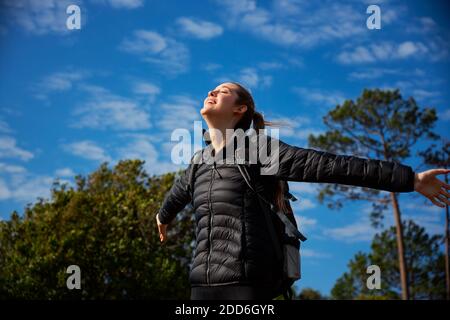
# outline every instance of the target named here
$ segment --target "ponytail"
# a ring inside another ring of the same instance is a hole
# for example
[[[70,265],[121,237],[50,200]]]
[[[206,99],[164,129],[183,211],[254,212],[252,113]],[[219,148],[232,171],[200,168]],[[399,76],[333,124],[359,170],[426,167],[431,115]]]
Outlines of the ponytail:
[[[253,121],[253,128],[259,135],[259,130],[263,129],[267,126],[277,126],[281,125],[281,122],[276,122],[266,121],[261,113],[256,110],[254,101],[249,91],[237,82],[231,82],[238,87],[237,93],[238,97],[235,104],[242,105],[247,105],[247,110],[236,125],[235,130],[241,128],[245,131],[249,129]],[[275,185],[274,202],[276,209],[286,213],[289,212],[289,208],[286,203],[285,194],[287,182],[279,179]]]

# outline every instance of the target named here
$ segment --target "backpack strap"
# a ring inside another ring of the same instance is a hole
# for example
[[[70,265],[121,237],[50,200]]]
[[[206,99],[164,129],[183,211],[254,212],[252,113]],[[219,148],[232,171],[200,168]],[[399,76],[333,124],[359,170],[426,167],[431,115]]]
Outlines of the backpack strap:
[[[240,172],[250,189],[258,195],[258,199],[265,202],[260,204],[264,208],[270,208],[271,213],[275,212],[274,205],[265,199],[259,192],[254,189],[251,183],[251,179],[246,166],[238,163],[238,167]],[[289,219],[286,215],[279,211],[276,212],[277,215],[289,231],[296,236],[299,240],[304,241],[308,240],[297,228]],[[291,197],[295,198],[294,202],[297,200],[293,195],[287,192]],[[289,195],[287,198],[290,199]]]
[[[283,254],[281,250],[281,246],[275,230],[273,222],[271,219],[272,208],[273,206],[270,202],[264,201],[265,199],[261,197],[259,193],[253,187],[250,182],[250,177],[247,170],[245,165],[237,163],[237,166],[240,172],[250,189],[256,194],[259,201],[260,205],[264,212],[265,217],[269,232],[272,239],[272,242],[274,245],[277,261],[282,261],[283,257]]]
[[[202,155],[202,151],[204,150],[198,150],[193,156],[190,163],[189,170],[187,174],[188,179],[188,183],[186,186],[186,191],[190,193],[191,197],[191,204],[193,204],[193,195],[195,179],[195,174],[197,170],[200,163],[200,158]]]

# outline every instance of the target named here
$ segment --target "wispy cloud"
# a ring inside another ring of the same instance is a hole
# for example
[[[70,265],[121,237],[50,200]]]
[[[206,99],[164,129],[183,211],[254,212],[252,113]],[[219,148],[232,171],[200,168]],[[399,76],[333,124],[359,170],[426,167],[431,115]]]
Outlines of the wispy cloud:
[[[72,143],[63,145],[62,148],[67,152],[85,159],[97,161],[102,162],[106,161],[111,162],[111,158],[104,149],[94,142],[89,140],[85,140],[83,141],[74,142]]]
[[[323,228],[323,235],[328,238],[331,238],[335,240],[349,243],[360,242],[367,242],[372,240],[377,231],[376,229],[372,227],[367,215],[350,224],[341,227],[331,228]]]
[[[71,168],[69,168],[65,167],[67,168],[62,168],[55,170],[55,176],[60,177],[74,177],[75,175],[75,174]]]
[[[301,256],[311,258],[331,258],[332,256],[331,254],[325,253],[320,252],[315,250],[303,248],[301,250]]]
[[[438,60],[442,58],[442,52],[437,50],[441,50],[435,46],[429,46],[419,41],[406,41],[399,43],[384,41],[385,42],[374,43],[367,46],[358,46],[349,50],[345,50],[338,54],[337,61],[343,64],[353,64],[374,63],[384,61],[398,60],[411,58],[418,59],[422,58],[429,59],[432,61]]]
[[[128,141],[116,151],[116,161],[124,159],[136,159],[145,160],[144,168],[148,174],[161,174],[176,171],[180,169],[180,166],[174,164],[169,161],[164,161],[160,159],[160,153],[155,146],[155,138],[153,135],[139,134],[125,134],[120,136]]]
[[[70,70],[66,71],[56,72],[46,76],[36,85],[32,88],[35,93],[34,96],[39,99],[46,100],[48,99],[49,94],[57,92],[64,92],[70,90],[74,88],[75,83],[79,82],[89,76],[89,72],[81,70]]]
[[[7,122],[0,118],[0,133],[12,133],[12,130]]]
[[[223,67],[222,66],[222,65],[215,63],[207,63],[203,65],[202,64],[202,69],[208,72],[213,72]]]
[[[272,84],[272,76],[265,74],[261,74],[261,72],[255,68],[251,67],[246,67],[239,70],[238,74],[228,76],[228,75],[221,76],[215,79],[216,82],[237,81],[249,89],[266,88],[270,87]]]
[[[150,102],[154,102],[155,98],[161,93],[161,88],[158,86],[152,83],[141,81],[140,82],[136,82],[133,87],[133,92],[139,95],[145,96],[148,101]]]
[[[204,40],[208,40],[220,36],[223,32],[223,28],[219,25],[215,23],[198,19],[186,17],[181,17],[176,20],[176,23],[179,27],[182,33],[193,37],[199,39]]]
[[[14,158],[22,160],[27,161],[33,158],[34,156],[32,152],[25,150],[21,148],[16,145],[17,143],[15,138],[7,136],[0,136],[0,158]]]
[[[22,173],[26,172],[26,169],[24,167],[16,165],[11,165],[4,163],[0,163],[0,173],[6,173],[11,174]]]
[[[148,129],[150,126],[150,114],[139,105],[135,100],[117,95],[102,87],[90,85],[84,85],[80,88],[89,94],[90,98],[85,102],[76,107],[72,114],[77,118],[72,121],[71,126],[77,128],[111,129],[116,130],[133,130]],[[149,86],[139,88],[148,90]]]
[[[182,128],[192,130],[195,121],[201,120],[200,115],[200,110],[202,107],[202,101],[195,100],[188,96],[183,96],[175,96],[169,97],[169,101],[163,103],[157,107],[161,112],[157,115],[155,115],[155,122],[154,120],[155,127],[165,131],[172,131],[178,128]]]
[[[302,197],[303,194],[314,195],[318,194],[319,189],[317,184],[310,183],[296,182],[290,182],[289,185],[290,192],[294,194],[298,194],[299,197]]]
[[[402,77],[411,79],[412,78],[422,78],[426,76],[426,72],[423,69],[417,68],[411,70],[409,69],[392,68],[372,67],[368,68],[364,67],[350,73],[348,78],[351,80],[372,80],[390,76]]]
[[[239,0],[216,1],[224,10],[222,15],[224,20],[230,28],[239,29],[276,44],[285,46],[306,47],[311,47],[338,39],[344,39],[364,34],[367,30],[364,25],[365,13],[348,4],[337,3],[332,1],[316,6],[314,2],[290,2],[284,1],[275,3],[275,9],[262,7],[252,0],[243,1]]]
[[[71,30],[67,30],[66,21],[68,16],[65,9],[71,4],[82,5],[82,1],[78,0],[48,0],[44,1],[40,0],[6,0],[0,5],[0,9],[4,12],[3,17],[6,17],[12,23],[32,34],[43,35],[51,33],[56,34],[67,35]]]
[[[316,202],[313,201],[307,198],[301,197],[297,199],[299,200],[294,202],[293,201],[292,206],[294,211],[303,211],[315,208],[317,206]]]
[[[144,0],[93,0],[94,3],[98,3],[111,6],[112,8],[121,9],[133,9],[138,8],[144,5]]]
[[[149,30],[136,30],[131,37],[124,39],[118,48],[132,54],[138,55],[144,61],[156,66],[164,73],[174,76],[188,71],[189,66],[190,54],[188,48],[183,44],[171,38],[163,36],[157,32]]]
[[[344,94],[338,91],[332,91],[312,88],[300,87],[294,87],[293,92],[297,94],[304,102],[318,106],[322,105],[327,108],[336,106],[338,104],[342,103],[346,99]]]
[[[268,120],[273,121],[280,125],[276,127],[280,130],[280,139],[290,138],[296,140],[306,140],[310,134],[316,135],[322,133],[323,130],[314,127],[314,126],[310,119],[306,117],[300,116],[287,117],[281,116],[276,116]]]

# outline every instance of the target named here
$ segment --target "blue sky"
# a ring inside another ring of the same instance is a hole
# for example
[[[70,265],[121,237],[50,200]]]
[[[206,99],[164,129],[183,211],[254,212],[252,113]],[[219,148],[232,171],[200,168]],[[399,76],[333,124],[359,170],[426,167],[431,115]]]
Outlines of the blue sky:
[[[106,160],[112,165],[122,159],[137,158],[145,160],[147,172],[158,174],[183,168],[170,162],[171,132],[177,128],[193,129],[193,121],[201,120],[199,110],[208,91],[224,81],[240,81],[252,91],[258,108],[268,120],[282,120],[290,125],[281,131],[280,138],[290,144],[307,148],[307,134],[323,132],[322,116],[343,100],[357,98],[364,88],[399,88],[404,97],[413,96],[421,106],[436,107],[439,118],[435,131],[447,138],[450,121],[449,96],[449,9],[445,1],[320,1],[286,0],[278,1],[189,1],[105,0],[63,1],[12,0],[2,2],[0,27],[0,219],[8,219],[13,209],[23,213],[24,206],[40,197],[47,198],[54,178],[72,184],[75,174],[87,175]],[[353,203],[333,212],[317,202],[315,184],[290,183],[292,189],[301,202],[294,204],[299,221],[309,240],[302,246],[302,280],[297,282],[298,288],[312,287],[327,295],[335,281],[346,269],[347,262],[359,250],[367,251],[374,232],[368,221],[369,203]],[[401,194],[400,202],[403,215],[414,219],[432,233],[443,231],[443,211],[412,194]],[[366,26],[367,6],[377,3],[381,10],[381,30],[369,30]],[[68,30],[66,9],[69,4],[77,4],[81,10],[81,30]],[[420,160],[413,157],[404,162],[416,169]],[[387,211],[385,224],[392,224],[392,212]]]

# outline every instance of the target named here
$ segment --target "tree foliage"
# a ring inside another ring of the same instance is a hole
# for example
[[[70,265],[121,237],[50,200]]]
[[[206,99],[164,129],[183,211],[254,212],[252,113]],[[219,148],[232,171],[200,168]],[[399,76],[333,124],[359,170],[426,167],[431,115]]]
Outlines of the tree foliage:
[[[367,254],[359,251],[348,264],[348,270],[336,282],[331,292],[333,299],[401,299],[400,275],[397,264],[396,231],[395,227],[392,227],[375,236],[371,245],[371,252]],[[444,255],[439,249],[442,239],[439,235],[429,236],[424,229],[409,219],[403,225],[405,233],[404,237],[405,243],[405,255],[409,268],[409,290],[411,299],[445,299],[445,274]],[[368,265],[378,265],[381,270],[381,289],[368,290],[366,282],[370,275],[366,273]]]
[[[390,91],[376,89],[370,90],[366,88],[356,101],[346,100],[342,105],[338,105],[324,116],[323,121],[328,130],[323,134],[309,136],[309,146],[338,154],[347,154],[367,158],[401,162],[410,156],[411,149],[420,138],[428,138],[434,140],[438,137],[432,130],[437,118],[435,108],[419,107],[413,97],[404,99],[398,90]],[[335,184],[327,184],[320,190],[318,198],[321,203],[327,200],[327,206],[332,209],[340,209],[346,200],[357,200],[370,201],[372,205],[371,219],[374,226],[381,226],[384,213],[390,203],[389,194],[374,189]]]
[[[47,200],[41,198],[35,203],[26,207],[23,216],[13,211],[10,220],[0,222],[0,298],[39,299],[188,299],[190,291],[188,276],[190,259],[193,248],[194,234],[192,210],[188,207],[177,216],[177,220],[169,230],[169,240],[164,246],[160,244],[155,221],[155,215],[174,180],[174,173],[149,177],[143,169],[144,162],[139,160],[120,161],[112,170],[104,163],[88,177],[77,176],[75,189],[55,180],[51,193],[51,198]],[[69,265],[78,265],[81,270],[81,290],[68,290],[66,284],[67,275],[66,270]]]

